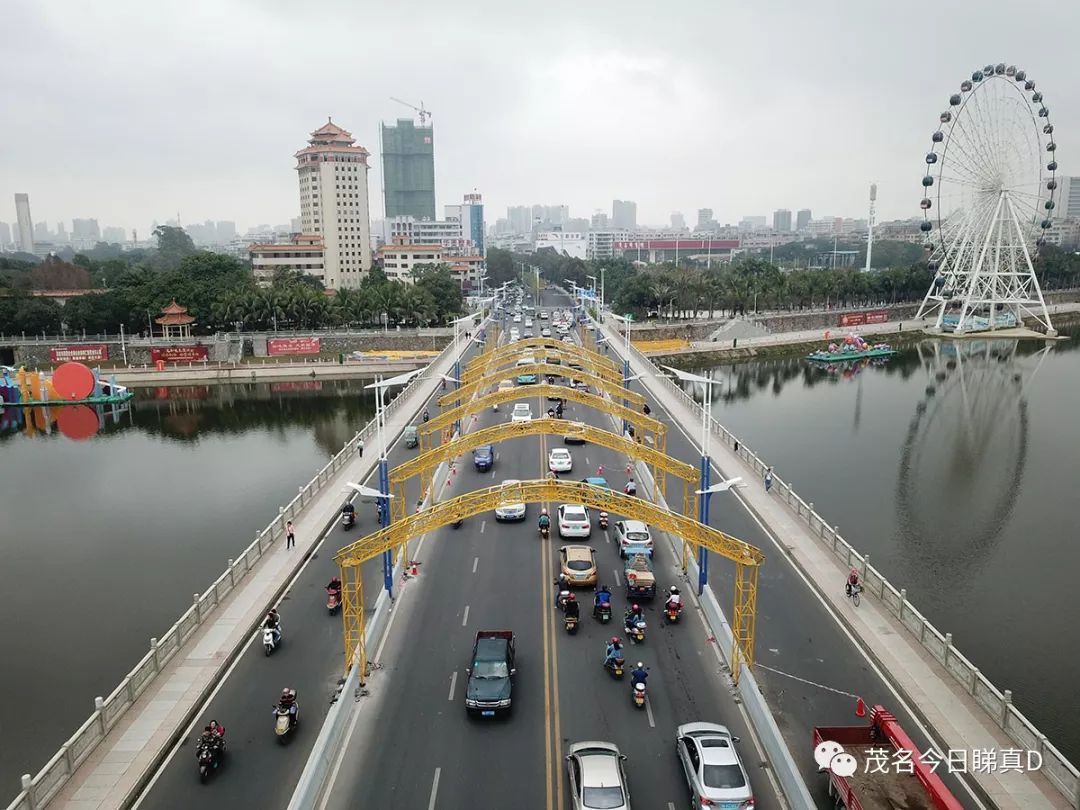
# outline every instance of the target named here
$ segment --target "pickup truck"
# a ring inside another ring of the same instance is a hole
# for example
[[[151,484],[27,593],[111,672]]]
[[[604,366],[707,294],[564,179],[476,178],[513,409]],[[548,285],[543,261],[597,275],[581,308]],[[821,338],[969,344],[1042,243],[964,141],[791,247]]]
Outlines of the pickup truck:
[[[656,594],[656,583],[651,561],[649,556],[643,553],[637,553],[628,557],[625,565],[626,593],[628,599],[641,598],[653,598]]]
[[[902,807],[912,810],[962,810],[963,806],[949,790],[930,764],[924,762],[915,744],[902,729],[894,716],[880,705],[875,705],[870,712],[870,721],[868,725],[835,727],[815,727],[812,732],[815,760],[819,746],[832,744],[832,762],[840,755],[855,759],[856,771],[847,777],[832,772],[828,763],[822,764],[818,759],[819,771],[827,772],[830,805],[848,810],[875,810]],[[897,766],[899,751],[907,751],[903,756],[904,766]]]
[[[472,654],[472,665],[467,669],[468,679],[465,694],[466,713],[483,717],[494,717],[500,713],[510,713],[511,707],[512,679],[516,671],[514,666],[515,638],[512,630],[481,631],[476,634]]]

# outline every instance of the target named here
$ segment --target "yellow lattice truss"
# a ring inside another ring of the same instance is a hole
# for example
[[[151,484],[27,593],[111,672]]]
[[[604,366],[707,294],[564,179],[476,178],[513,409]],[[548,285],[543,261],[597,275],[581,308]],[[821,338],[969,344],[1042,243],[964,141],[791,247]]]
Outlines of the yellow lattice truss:
[[[635,436],[661,452],[665,452],[667,425],[640,412],[594,394],[563,386],[539,384],[527,386],[525,390],[517,388],[491,392],[440,414],[417,426],[422,451],[429,448],[431,434],[438,430],[444,430],[443,443],[449,442],[451,428],[457,421],[494,405],[517,400],[529,400],[533,398],[549,396],[579,403],[619,418],[634,426]]]
[[[644,521],[658,529],[727,558],[736,564],[733,621],[732,673],[737,683],[742,664],[753,665],[758,570],[765,556],[754,546],[696,521],[641,499],[589,484],[548,480],[531,480],[508,486],[493,487],[474,491],[435,505],[392,523],[386,528],[366,536],[340,550],[335,556],[343,584],[343,621],[346,671],[358,657],[362,674],[367,672],[361,567],[363,563],[442,526],[488,511],[505,502],[570,502]]]
[[[487,387],[496,385],[504,379],[512,379],[518,376],[531,374],[539,377],[560,376],[585,382],[609,394],[615,399],[623,399],[640,407],[646,402],[643,395],[623,388],[621,379],[614,381],[598,376],[593,369],[587,367],[580,370],[570,368],[565,366],[542,363],[534,363],[490,372],[463,385],[459,389],[439,397],[438,404],[442,407],[471,398],[475,394]]]
[[[389,475],[392,497],[392,518],[396,520],[404,517],[408,510],[406,483],[415,476],[420,475],[422,493],[427,493],[431,485],[433,472],[441,463],[452,461],[475,448],[513,438],[538,435],[577,436],[593,444],[605,447],[652,466],[653,477],[661,493],[666,495],[666,476],[670,473],[683,481],[683,514],[691,516],[697,513],[696,488],[699,472],[696,468],[628,438],[584,423],[543,418],[525,422],[510,422],[467,433],[416,456],[391,470]]]
[[[514,360],[527,354],[553,356],[576,360],[583,365],[587,362],[596,368],[601,369],[600,373],[614,380],[620,380],[622,371],[612,359],[573,344],[563,343],[550,338],[530,338],[503,345],[488,351],[474,358],[463,369],[463,381],[468,381],[481,374],[486,373],[485,368],[493,367],[508,360]]]

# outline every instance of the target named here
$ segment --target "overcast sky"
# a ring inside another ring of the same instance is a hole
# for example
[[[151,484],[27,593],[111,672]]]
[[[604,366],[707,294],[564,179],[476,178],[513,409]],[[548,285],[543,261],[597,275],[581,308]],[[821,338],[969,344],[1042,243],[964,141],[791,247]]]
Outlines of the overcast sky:
[[[388,96],[423,102],[434,114],[438,211],[475,188],[484,194],[489,225],[513,203],[568,204],[574,217],[611,209],[612,198],[637,200],[639,224],[667,224],[671,211],[682,211],[693,225],[698,207],[711,207],[721,222],[809,206],[815,215],[864,216],[869,182],[877,181],[879,219],[917,215],[924,155],[939,114],[961,81],[987,62],[1016,63],[1038,82],[1053,116],[1061,166],[1068,174],[1080,147],[1080,74],[1073,41],[1080,28],[1080,3],[1063,0],[903,3],[892,0],[773,0],[751,3],[720,0],[541,2],[283,0],[93,0],[6,0],[0,7],[0,104],[4,122],[0,147],[0,221],[15,221],[13,193],[28,192],[36,221],[88,217],[148,233],[152,220],[232,219],[240,226],[284,223],[300,212],[293,154],[329,114],[373,153],[370,192],[372,219],[382,217],[377,123],[411,113]]]

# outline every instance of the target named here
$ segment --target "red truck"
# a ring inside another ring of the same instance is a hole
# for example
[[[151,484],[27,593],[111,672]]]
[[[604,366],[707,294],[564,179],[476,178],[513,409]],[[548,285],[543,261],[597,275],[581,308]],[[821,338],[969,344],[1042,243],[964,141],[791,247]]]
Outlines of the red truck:
[[[828,772],[830,797],[835,799],[837,806],[852,810],[889,810],[900,807],[910,810],[963,810],[963,806],[948,789],[932,769],[932,765],[924,762],[914,743],[902,729],[894,716],[878,704],[871,709],[868,726],[814,727],[813,740],[815,753],[823,742],[831,742],[843,747],[843,752],[854,757],[857,767],[854,774],[844,777],[819,764],[819,770]],[[911,756],[897,753],[904,750]]]

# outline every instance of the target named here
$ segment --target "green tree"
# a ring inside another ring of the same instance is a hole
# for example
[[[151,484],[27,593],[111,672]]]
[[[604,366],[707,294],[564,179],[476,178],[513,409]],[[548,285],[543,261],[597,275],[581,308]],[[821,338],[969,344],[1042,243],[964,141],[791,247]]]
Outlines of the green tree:
[[[61,331],[62,313],[61,307],[54,301],[22,293],[0,298],[0,324],[3,324],[2,331],[8,334],[19,334],[24,332],[28,334],[57,334]]]
[[[160,225],[153,230],[153,236],[158,240],[157,263],[164,269],[175,269],[185,257],[195,254],[197,250],[190,236],[180,227]]]

